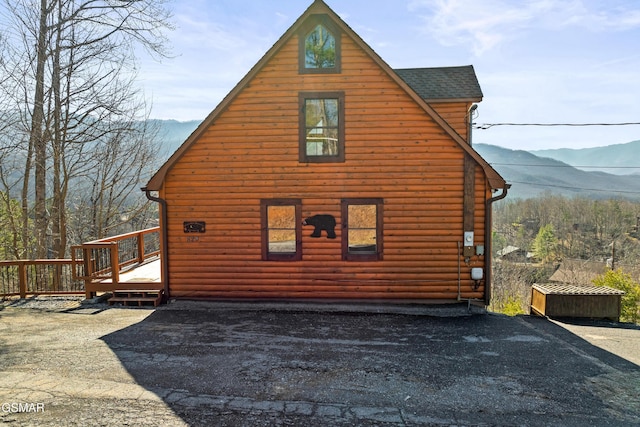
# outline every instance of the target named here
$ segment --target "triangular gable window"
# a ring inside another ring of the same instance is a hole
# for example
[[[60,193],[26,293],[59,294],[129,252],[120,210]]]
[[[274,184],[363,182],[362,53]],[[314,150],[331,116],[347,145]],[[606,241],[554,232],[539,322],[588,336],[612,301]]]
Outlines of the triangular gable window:
[[[324,69],[329,68],[335,68],[336,64],[336,43],[335,36],[322,25],[317,25],[315,29],[305,37],[305,68],[310,68],[315,69],[320,68]]]
[[[312,16],[299,34],[300,42],[299,56],[300,70],[301,73],[340,73],[340,33],[333,29],[326,16],[322,15],[317,16]]]

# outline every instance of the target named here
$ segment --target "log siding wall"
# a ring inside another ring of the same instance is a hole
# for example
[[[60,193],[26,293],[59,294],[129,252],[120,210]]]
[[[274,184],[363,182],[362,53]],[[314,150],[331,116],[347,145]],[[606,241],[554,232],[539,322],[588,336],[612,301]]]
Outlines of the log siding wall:
[[[298,69],[298,39],[294,37],[266,64],[167,174],[161,194],[168,204],[168,251],[172,297],[239,298],[293,298],[456,299],[460,282],[462,298],[483,298],[483,284],[476,290],[470,278],[470,268],[484,266],[484,257],[474,256],[466,264],[459,251],[463,233],[464,152],[375,62],[347,37],[342,37],[341,74],[299,74]],[[345,163],[299,163],[298,93],[324,91],[345,93]],[[302,228],[302,260],[293,262],[262,260],[261,199],[286,199],[302,201],[302,218],[321,213],[335,216],[337,239],[310,238],[312,228]],[[381,261],[342,261],[341,200],[348,198],[379,198],[384,200],[384,255]],[[489,190],[482,168],[475,167],[475,244],[484,244],[484,209]],[[464,117],[468,104],[439,106],[444,117],[456,117],[455,130],[465,136]],[[183,232],[183,221],[206,221],[207,232],[194,237]]]

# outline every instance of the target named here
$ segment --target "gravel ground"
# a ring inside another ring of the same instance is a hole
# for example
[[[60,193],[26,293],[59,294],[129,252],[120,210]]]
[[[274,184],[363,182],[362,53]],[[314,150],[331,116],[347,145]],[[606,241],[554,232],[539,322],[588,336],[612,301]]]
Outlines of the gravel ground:
[[[106,301],[110,294],[104,294],[104,295],[88,300],[83,295],[51,296],[33,296],[28,298],[22,299],[16,297],[0,300],[0,309],[5,308],[20,308],[36,310],[46,312],[56,312],[60,313],[69,312],[74,312],[80,314],[95,314],[99,312],[110,308]],[[149,307],[139,307],[131,306],[132,309],[149,309]]]
[[[432,310],[430,314],[390,313],[378,306],[349,309],[337,306],[201,303],[179,302],[156,309],[111,307],[102,301],[83,302],[81,297],[37,298],[4,302],[0,309],[0,421],[16,426],[45,425],[155,425],[288,426],[365,425],[388,426],[631,426],[640,425],[640,367],[592,344],[555,323],[542,318],[460,313],[450,309]],[[44,411],[13,411],[11,404],[42,404]],[[631,329],[629,337],[636,340],[640,331]],[[606,336],[608,328],[599,328],[599,335]]]

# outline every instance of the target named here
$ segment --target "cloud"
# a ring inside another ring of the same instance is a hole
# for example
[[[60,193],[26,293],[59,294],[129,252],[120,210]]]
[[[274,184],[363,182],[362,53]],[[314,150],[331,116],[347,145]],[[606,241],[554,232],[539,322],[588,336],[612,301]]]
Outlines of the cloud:
[[[619,9],[615,9],[613,10],[595,13],[590,13],[579,17],[580,21],[579,24],[594,31],[608,31],[612,30],[617,31],[625,31],[640,28],[640,9],[635,10]]]
[[[242,48],[246,45],[246,40],[244,39],[232,29],[228,29],[222,24],[216,22],[203,19],[196,20],[189,16],[185,15],[178,15],[179,29],[174,36],[174,42],[180,45],[181,48],[202,50],[203,49],[213,49],[225,51],[236,51]]]
[[[503,0],[488,0],[484,1],[470,0],[411,0],[408,5],[409,12],[420,14],[424,25],[422,29],[444,46],[468,45],[475,55],[479,56],[503,43],[517,38],[522,34],[533,29],[551,31],[574,27],[578,27],[592,31],[621,31],[640,27],[640,7],[632,8],[606,3],[605,8],[587,4],[584,0],[531,0],[527,1]]]

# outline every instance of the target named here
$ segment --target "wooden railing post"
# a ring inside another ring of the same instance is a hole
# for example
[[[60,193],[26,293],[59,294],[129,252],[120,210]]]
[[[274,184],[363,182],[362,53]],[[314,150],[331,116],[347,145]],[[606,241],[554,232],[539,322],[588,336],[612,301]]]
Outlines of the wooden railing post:
[[[120,268],[119,259],[118,243],[113,241],[110,248],[111,266],[111,274],[112,282],[115,288],[119,281],[119,272]]]
[[[139,233],[137,237],[137,245],[138,263],[143,263],[145,258],[145,234],[143,233]]]
[[[59,263],[53,266],[55,271],[53,278],[53,291],[58,291],[60,288],[60,282],[62,278],[62,267]]]
[[[24,299],[25,297],[26,299],[27,287],[27,272],[26,265],[24,261],[20,261],[18,265],[19,273],[19,286],[20,298]]]
[[[93,274],[94,270],[94,266],[92,258],[92,249],[88,247],[82,247],[84,270],[85,294],[86,299],[90,299],[94,297],[94,292],[89,290],[92,280],[91,278]]]

